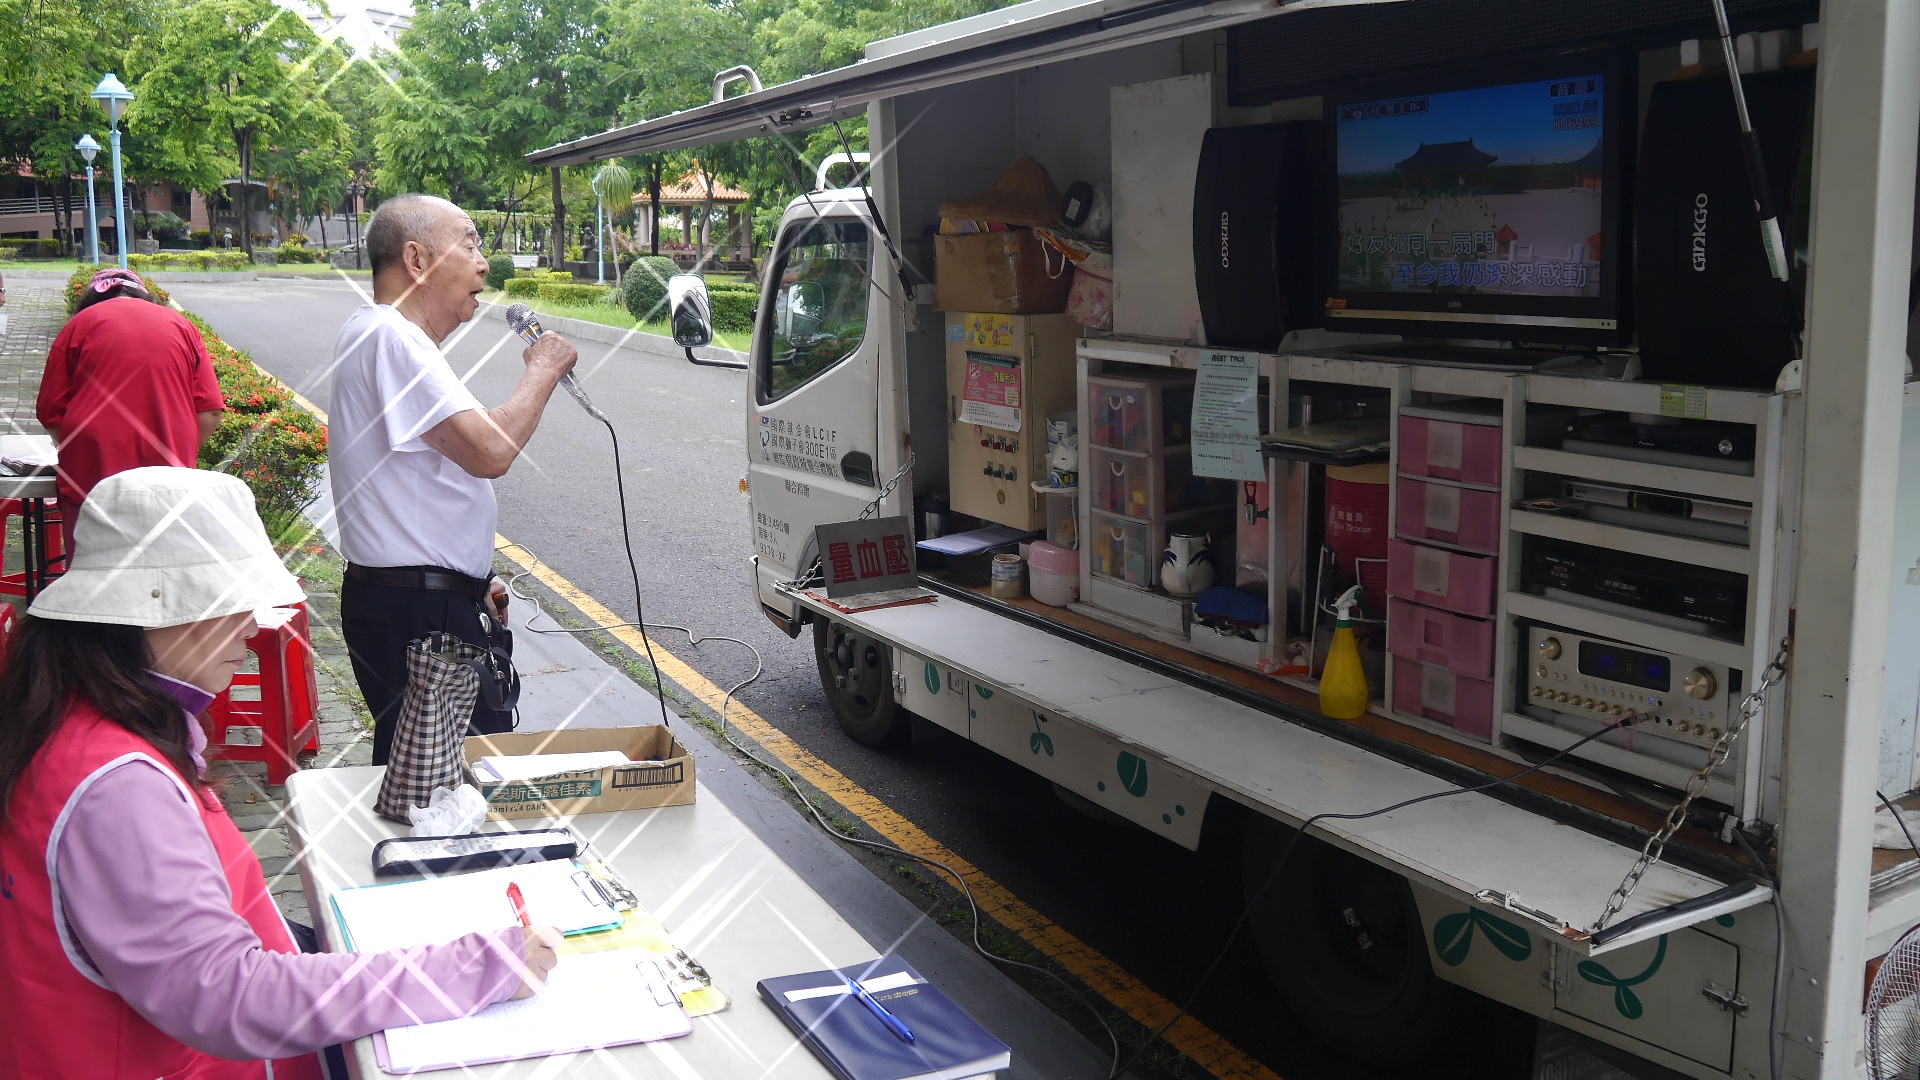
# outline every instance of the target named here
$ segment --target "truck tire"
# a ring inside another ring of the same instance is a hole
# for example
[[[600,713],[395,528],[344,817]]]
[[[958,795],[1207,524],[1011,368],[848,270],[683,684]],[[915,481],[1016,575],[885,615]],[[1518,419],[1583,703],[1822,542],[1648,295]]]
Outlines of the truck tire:
[[[814,618],[814,639],[818,671],[824,692],[841,729],[858,743],[877,748],[898,747],[907,741],[910,731],[907,712],[896,705],[893,695],[890,646],[856,632],[845,624],[818,617]]]
[[[1243,889],[1249,905],[1248,925],[1271,980],[1290,1009],[1323,1040],[1351,1056],[1378,1065],[1407,1065],[1429,1050],[1444,1030],[1459,991],[1433,974],[1419,914],[1408,883],[1401,876],[1311,837],[1300,837],[1279,877],[1273,877],[1274,868],[1294,830],[1261,816],[1249,822],[1243,849]],[[1263,895],[1255,896],[1271,877]]]

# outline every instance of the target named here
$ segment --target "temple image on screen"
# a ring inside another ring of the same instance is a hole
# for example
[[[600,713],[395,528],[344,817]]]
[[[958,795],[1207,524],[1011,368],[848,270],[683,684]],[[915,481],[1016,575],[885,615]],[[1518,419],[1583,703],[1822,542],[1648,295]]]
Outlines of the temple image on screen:
[[[1600,296],[1602,241],[1602,76],[1590,75],[1339,105],[1335,108],[1338,154],[1339,291],[1441,293],[1572,298]]]

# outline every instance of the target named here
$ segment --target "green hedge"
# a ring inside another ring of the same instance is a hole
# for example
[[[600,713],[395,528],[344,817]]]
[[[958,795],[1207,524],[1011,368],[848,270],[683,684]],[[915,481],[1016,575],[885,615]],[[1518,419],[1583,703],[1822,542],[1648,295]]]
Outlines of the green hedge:
[[[628,311],[637,321],[648,322],[666,318],[667,280],[681,271],[672,259],[662,256],[642,255],[635,258],[625,271],[621,301]]]
[[[496,252],[488,255],[488,269],[485,280],[489,286],[496,289],[502,288],[508,280],[515,276],[515,269],[511,255],[503,252]]]
[[[610,294],[612,287],[589,284],[575,284],[562,282],[544,281],[537,286],[538,299],[552,303],[584,306],[603,302]]]
[[[539,286],[543,283],[541,279],[536,277],[515,277],[505,281],[503,287],[507,296],[522,299],[530,299],[536,297]]]
[[[749,289],[715,289],[710,282],[709,296],[715,330],[733,333],[751,332],[758,301],[758,291]]]
[[[196,252],[164,252],[153,254],[132,253],[128,256],[129,267],[136,270],[223,270],[248,268],[252,266],[251,258],[244,252],[238,250],[228,251],[203,250]]]
[[[9,257],[57,257],[61,254],[59,239],[8,238],[0,240],[0,256]]]
[[[315,251],[289,239],[274,250],[280,263],[315,263],[319,260],[318,255]]]

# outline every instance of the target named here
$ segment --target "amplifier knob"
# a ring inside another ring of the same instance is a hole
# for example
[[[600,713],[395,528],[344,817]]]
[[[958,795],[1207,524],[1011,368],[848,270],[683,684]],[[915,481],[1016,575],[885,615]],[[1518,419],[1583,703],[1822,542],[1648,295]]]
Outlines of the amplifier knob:
[[[1542,687],[1536,685],[1531,688],[1531,696],[1538,698],[1544,696],[1546,692]]]
[[[1676,729],[1682,733],[1691,733],[1691,724],[1685,721],[1681,721],[1675,725]]]
[[[1710,739],[1718,739],[1721,734],[1721,730],[1717,728],[1711,728],[1707,734]]]
[[[1590,710],[1597,708],[1596,701],[1592,698],[1584,698],[1581,703],[1584,707]]]
[[[1621,716],[1626,713],[1626,709],[1621,704],[1613,704],[1610,709],[1613,716]]]
[[[1559,692],[1554,695],[1556,702],[1565,703],[1570,700],[1569,694],[1563,691],[1564,692]]]
[[[1562,655],[1562,647],[1557,638],[1551,636],[1542,639],[1537,646],[1539,655],[1548,660],[1556,660]]]
[[[1685,691],[1694,698],[1704,700],[1712,698],[1716,694],[1718,687],[1717,679],[1711,671],[1703,667],[1696,667],[1685,676],[1682,684]]]

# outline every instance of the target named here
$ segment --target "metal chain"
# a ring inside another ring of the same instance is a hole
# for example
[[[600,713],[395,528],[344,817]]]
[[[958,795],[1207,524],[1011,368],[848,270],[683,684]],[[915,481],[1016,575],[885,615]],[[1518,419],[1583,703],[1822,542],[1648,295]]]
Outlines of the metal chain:
[[[912,470],[916,461],[916,455],[910,451],[906,459],[897,471],[881,488],[876,496],[866,504],[856,520],[866,520],[874,515],[883,501]],[[812,585],[822,569],[822,557],[816,552],[816,558],[797,579],[776,583],[776,588],[788,590],[802,590]]]
[[[1671,808],[1662,827],[1649,836],[1639,856],[1609,898],[1602,912],[1588,932],[1599,932],[1621,911],[1647,871],[1661,860],[1665,847],[1684,822],[1690,805],[1705,789],[1714,771],[1726,761],[1736,740],[1764,707],[1764,695],[1784,677],[1788,656],[1788,639],[1782,638],[1774,657],[1751,692],[1738,705],[1739,718],[1710,748],[1707,762],[1689,777],[1681,800]]]

